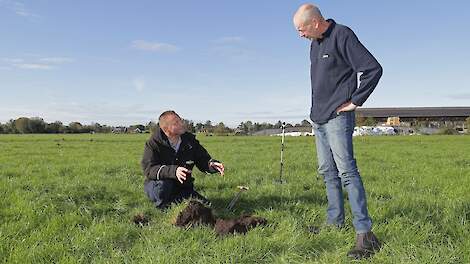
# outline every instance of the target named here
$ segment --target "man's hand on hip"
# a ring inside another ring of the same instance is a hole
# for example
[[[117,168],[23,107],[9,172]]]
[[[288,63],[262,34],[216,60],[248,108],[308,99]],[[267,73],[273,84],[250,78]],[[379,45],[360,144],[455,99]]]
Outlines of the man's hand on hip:
[[[343,104],[336,109],[337,114],[341,113],[342,112],[346,112],[353,111],[358,107],[350,101],[348,102],[347,102]]]

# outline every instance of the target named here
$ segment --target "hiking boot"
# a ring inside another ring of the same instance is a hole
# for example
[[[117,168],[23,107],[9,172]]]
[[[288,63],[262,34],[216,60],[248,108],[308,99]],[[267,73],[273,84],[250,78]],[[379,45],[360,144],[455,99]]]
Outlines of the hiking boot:
[[[381,247],[381,245],[379,241],[375,235],[370,231],[362,234],[358,234],[356,237],[356,244],[347,254],[348,257],[355,259],[359,259],[368,258],[374,254],[374,253],[379,251]]]

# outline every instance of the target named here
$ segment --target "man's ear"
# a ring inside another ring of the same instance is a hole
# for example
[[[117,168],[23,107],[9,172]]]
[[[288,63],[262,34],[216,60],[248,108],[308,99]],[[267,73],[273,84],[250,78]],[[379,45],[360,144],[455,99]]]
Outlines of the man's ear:
[[[316,30],[317,29],[318,29],[320,25],[319,20],[318,20],[314,18],[312,18],[312,24]]]

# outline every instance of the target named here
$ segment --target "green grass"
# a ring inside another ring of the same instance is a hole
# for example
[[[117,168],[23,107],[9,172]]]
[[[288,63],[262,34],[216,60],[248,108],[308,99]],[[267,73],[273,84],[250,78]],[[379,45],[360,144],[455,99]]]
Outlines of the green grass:
[[[326,202],[324,186],[316,177],[316,160],[313,139],[309,137],[287,138],[285,150],[285,177],[287,184],[279,185],[272,183],[279,175],[280,137],[199,137],[213,157],[223,161],[226,166],[226,177],[196,173],[196,189],[212,201],[216,214],[226,217],[248,212],[268,219],[269,226],[254,229],[245,235],[233,235],[220,238],[210,229],[203,227],[187,230],[174,227],[170,223],[176,212],[177,207],[167,212],[156,211],[143,193],[143,178],[140,167],[143,144],[149,135],[0,135],[0,261],[11,263],[312,263],[347,263],[346,253],[354,243],[354,234],[348,205],[346,229],[338,230],[324,227]],[[366,189],[370,213],[374,222],[374,231],[384,243],[383,250],[364,263],[470,263],[470,167],[470,136],[397,136],[393,137],[364,137],[355,139],[355,152]],[[247,185],[251,189],[244,194],[231,215],[222,210],[233,196],[237,185]],[[151,218],[150,225],[142,228],[132,223],[132,217],[142,211]],[[305,229],[311,225],[321,227],[320,234],[310,234]]]

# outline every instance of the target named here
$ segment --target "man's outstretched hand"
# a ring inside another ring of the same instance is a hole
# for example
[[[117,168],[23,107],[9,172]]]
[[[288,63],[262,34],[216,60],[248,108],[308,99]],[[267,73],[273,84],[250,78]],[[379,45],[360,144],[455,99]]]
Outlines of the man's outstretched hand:
[[[222,177],[224,174],[224,165],[222,163],[216,162],[210,162],[209,166],[214,169],[218,171],[221,175]]]

